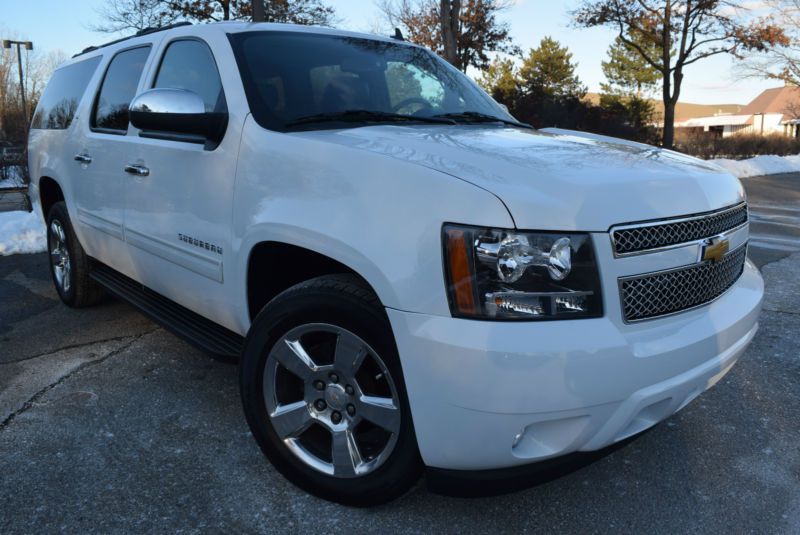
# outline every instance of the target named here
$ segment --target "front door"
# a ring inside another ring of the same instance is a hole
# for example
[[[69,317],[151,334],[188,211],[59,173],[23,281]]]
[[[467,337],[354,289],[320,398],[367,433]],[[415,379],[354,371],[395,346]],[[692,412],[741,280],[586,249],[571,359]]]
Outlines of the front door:
[[[230,252],[232,203],[238,142],[238,136],[232,134],[233,126],[229,124],[228,131],[219,145],[215,146],[178,136],[139,134],[136,139],[136,152],[125,164],[129,174],[125,184],[125,236],[134,265],[136,279],[161,294],[217,322],[230,327],[235,326],[226,311],[224,267]],[[225,95],[213,54],[206,43],[194,38],[179,38],[165,44],[160,62],[150,85],[154,88],[174,88],[188,90],[201,96],[208,112],[227,112]]]

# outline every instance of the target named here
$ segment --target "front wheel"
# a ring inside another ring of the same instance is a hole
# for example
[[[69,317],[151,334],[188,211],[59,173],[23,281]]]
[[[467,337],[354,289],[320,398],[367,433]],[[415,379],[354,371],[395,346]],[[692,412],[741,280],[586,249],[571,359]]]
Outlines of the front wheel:
[[[321,277],[299,284],[275,298],[256,318],[246,341],[241,370],[241,384],[244,409],[253,434],[267,457],[293,483],[317,496],[349,505],[372,505],[388,501],[404,493],[419,477],[422,466],[417,448],[399,360],[388,320],[377,299],[368,287],[351,275]]]

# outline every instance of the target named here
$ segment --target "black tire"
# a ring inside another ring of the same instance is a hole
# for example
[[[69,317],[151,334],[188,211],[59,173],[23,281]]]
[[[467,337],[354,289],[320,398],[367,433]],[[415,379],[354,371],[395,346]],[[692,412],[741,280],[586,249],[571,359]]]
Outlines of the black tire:
[[[420,477],[423,467],[418,450],[399,357],[386,313],[374,293],[357,277],[349,275],[330,275],[309,280],[286,290],[270,302],[256,317],[247,336],[241,362],[240,383],[244,411],[251,430],[263,452],[277,469],[295,485],[321,498],[352,506],[371,506],[387,502],[404,494]],[[269,417],[263,392],[264,372],[271,349],[291,330],[300,326],[320,323],[328,324],[347,330],[361,338],[378,354],[388,370],[399,398],[401,411],[399,429],[393,448],[384,461],[371,472],[347,479],[338,478],[315,470],[292,453],[276,432]]]
[[[60,298],[64,304],[74,308],[88,307],[101,301],[105,294],[103,288],[90,278],[91,260],[84,251],[74,231],[65,203],[61,201],[54,204],[50,209],[47,215],[47,238],[49,258],[53,281]],[[70,267],[67,274],[64,278],[65,282],[60,282],[57,273],[58,257],[52,253],[58,242],[53,226],[58,224],[63,231],[64,244],[67,252]]]

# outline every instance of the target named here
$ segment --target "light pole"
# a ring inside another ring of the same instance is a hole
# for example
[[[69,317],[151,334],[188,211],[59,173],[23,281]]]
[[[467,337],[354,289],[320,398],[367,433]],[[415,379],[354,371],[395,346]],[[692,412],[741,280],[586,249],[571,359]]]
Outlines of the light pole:
[[[8,39],[2,41],[3,47],[5,49],[10,49],[12,45],[16,45],[18,61],[18,69],[20,85],[20,90],[22,102],[22,108],[25,119],[24,122],[27,131],[28,114],[27,109],[24,83],[22,62],[21,57],[20,47],[24,46],[26,50],[33,50],[33,45],[31,41],[24,41],[6,40]]]

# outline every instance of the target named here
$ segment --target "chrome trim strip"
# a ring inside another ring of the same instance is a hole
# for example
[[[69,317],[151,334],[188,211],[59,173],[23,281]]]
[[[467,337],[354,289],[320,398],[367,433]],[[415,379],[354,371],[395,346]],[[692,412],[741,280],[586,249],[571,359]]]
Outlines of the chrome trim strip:
[[[615,258],[621,258],[654,253],[690,245],[696,245],[701,243],[707,238],[730,233],[737,231],[750,223],[749,210],[745,201],[736,205],[721,209],[692,215],[660,220],[652,220],[635,223],[629,223],[612,226],[609,231],[613,254]],[[618,231],[673,224],[702,219],[706,217],[721,215],[739,209],[744,206],[747,210],[747,220],[736,227],[727,230],[722,233],[714,234],[695,240],[668,245],[654,248],[646,249],[624,253],[618,253],[614,234]]]
[[[163,240],[126,228],[125,233],[125,241],[131,245],[156,256],[206,277],[217,282],[223,282],[222,261],[207,257],[198,252],[174,245]]]
[[[744,271],[744,264],[742,271],[731,286],[715,297],[709,300],[694,306],[655,316],[631,320],[627,319],[625,312],[625,307],[623,290],[622,286],[624,282],[683,270],[699,266],[710,261],[692,263],[673,268],[655,271],[637,275],[621,277],[618,278],[618,295],[620,302],[620,308],[622,319],[625,324],[634,324],[668,317],[698,309],[704,306],[711,304],[724,295],[732,288],[739,279]],[[728,252],[723,258],[736,254],[743,248],[745,249],[745,265],[747,261],[747,257],[748,241],[744,244]]]
[[[121,224],[115,222],[96,215],[82,208],[77,208],[77,217],[78,221],[87,226],[123,241],[123,229]]]

